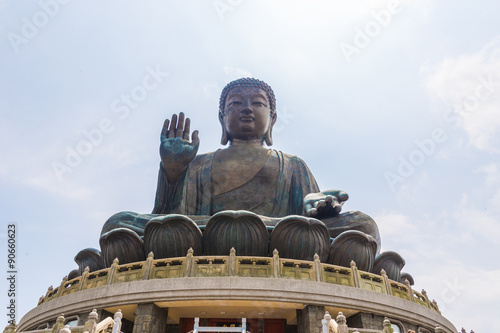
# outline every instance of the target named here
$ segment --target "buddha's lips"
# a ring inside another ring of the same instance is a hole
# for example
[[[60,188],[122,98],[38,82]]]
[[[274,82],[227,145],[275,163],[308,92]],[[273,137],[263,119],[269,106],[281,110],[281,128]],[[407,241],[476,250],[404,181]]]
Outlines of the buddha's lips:
[[[251,116],[243,116],[239,118],[240,120],[241,121],[246,122],[250,122],[255,120],[255,118]]]

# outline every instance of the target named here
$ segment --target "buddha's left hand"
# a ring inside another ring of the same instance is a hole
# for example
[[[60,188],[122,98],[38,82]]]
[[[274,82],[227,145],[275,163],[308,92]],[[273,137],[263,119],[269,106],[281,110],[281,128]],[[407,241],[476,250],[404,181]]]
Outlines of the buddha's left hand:
[[[330,217],[337,216],[341,211],[343,203],[349,198],[348,194],[341,190],[328,190],[317,193],[311,193],[307,195],[304,199],[304,204],[305,210],[308,216],[321,218],[322,217]]]

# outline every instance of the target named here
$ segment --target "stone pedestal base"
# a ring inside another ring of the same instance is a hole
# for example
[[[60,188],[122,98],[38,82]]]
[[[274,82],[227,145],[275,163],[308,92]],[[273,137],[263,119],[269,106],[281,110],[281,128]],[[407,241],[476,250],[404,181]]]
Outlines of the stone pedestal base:
[[[136,312],[136,316],[134,324],[133,333],[162,333],[166,332],[168,309],[160,308],[153,303],[146,303],[144,304],[138,304]]]
[[[324,306],[307,305],[303,310],[297,310],[297,333],[314,333],[321,332],[322,328],[321,321],[325,314],[325,310]]]

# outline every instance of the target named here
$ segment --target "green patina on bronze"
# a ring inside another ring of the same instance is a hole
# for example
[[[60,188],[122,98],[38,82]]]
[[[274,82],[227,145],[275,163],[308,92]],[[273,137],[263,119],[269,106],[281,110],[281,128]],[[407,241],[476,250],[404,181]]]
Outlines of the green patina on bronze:
[[[221,92],[218,115],[222,130],[221,144],[228,146],[213,152],[198,154],[200,140],[197,129],[191,133],[191,120],[181,113],[165,120],[160,137],[160,167],[154,208],[151,214],[140,214],[132,212],[121,212],[112,216],[103,226],[100,241],[101,250],[83,249],[76,257],[79,268],[70,277],[81,275],[88,264],[90,272],[110,266],[116,257],[122,264],[145,260],[147,253],[151,251],[161,258],[178,257],[189,248],[206,256],[223,254],[234,247],[240,255],[272,257],[276,248],[287,259],[312,260],[316,254],[320,261],[347,268],[354,259],[362,270],[379,274],[384,267],[390,276],[401,283],[401,270],[405,260],[393,262],[398,256],[384,256],[376,260],[381,244],[377,224],[367,215],[360,212],[341,213],[342,206],[349,197],[342,189],[321,191],[307,165],[299,157],[268,148],[273,143],[272,131],[278,117],[274,92],[266,82],[251,78],[242,78],[229,83]],[[210,266],[194,266],[202,276],[225,275],[225,262]],[[285,267],[280,268],[282,276],[309,279],[309,270],[302,267]],[[327,271],[313,273],[344,285],[355,283],[344,275]],[[91,283],[99,283],[105,277],[99,276]],[[372,289],[381,287],[372,281]]]

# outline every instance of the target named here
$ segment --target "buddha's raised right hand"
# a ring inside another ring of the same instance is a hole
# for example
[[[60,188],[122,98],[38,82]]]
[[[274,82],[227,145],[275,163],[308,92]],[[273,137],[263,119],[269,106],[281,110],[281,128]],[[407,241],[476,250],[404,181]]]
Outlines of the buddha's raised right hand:
[[[181,112],[177,118],[177,114],[173,114],[170,122],[169,118],[165,120],[161,134],[160,153],[163,168],[166,173],[169,184],[175,184],[186,169],[191,161],[194,159],[197,153],[199,145],[198,130],[194,130],[191,136],[191,142],[189,141],[190,129],[190,119],[185,117],[184,113]]]

